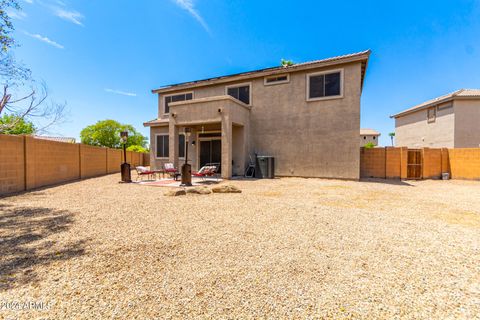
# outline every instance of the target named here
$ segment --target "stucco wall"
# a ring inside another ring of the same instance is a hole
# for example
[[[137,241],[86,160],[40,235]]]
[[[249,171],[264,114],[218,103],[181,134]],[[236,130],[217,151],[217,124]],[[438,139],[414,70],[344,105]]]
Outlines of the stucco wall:
[[[462,100],[458,99],[454,101],[455,119],[455,148],[476,148],[480,147],[480,100]]]
[[[455,122],[454,107],[442,108],[452,104],[450,101],[449,103],[441,105],[437,112],[435,122],[427,123],[427,110],[422,110],[399,117],[395,119],[395,145],[400,147],[404,146],[412,148],[429,147],[445,147],[454,148],[454,134]]]
[[[265,86],[263,77],[246,81],[252,84],[250,122],[250,154],[270,155],[276,158],[276,174],[282,176],[301,176],[359,179],[360,168],[358,146],[358,137],[360,129],[361,63],[358,62],[331,67],[290,73],[290,83]],[[306,74],[315,72],[340,68],[344,69],[344,77],[343,98],[306,102]],[[225,86],[235,83],[227,83],[177,92],[193,91],[195,99],[206,97],[225,95]],[[151,163],[156,166],[163,162],[156,160],[154,154],[155,148],[152,148]],[[152,127],[151,132],[151,142],[155,143],[155,133],[163,129]],[[159,116],[163,118],[163,99],[159,98]]]
[[[372,143],[376,146],[378,146],[378,141],[379,137],[378,136],[370,135],[360,135],[360,147],[364,147],[367,144],[371,142]]]

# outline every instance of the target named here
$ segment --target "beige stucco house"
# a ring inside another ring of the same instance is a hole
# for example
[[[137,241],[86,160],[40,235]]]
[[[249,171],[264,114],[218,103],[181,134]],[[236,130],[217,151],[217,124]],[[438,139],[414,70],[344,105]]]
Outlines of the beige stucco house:
[[[143,124],[150,127],[151,155],[151,166],[158,169],[166,162],[173,162],[177,167],[182,166],[188,146],[188,157],[194,171],[207,163],[220,162],[222,178],[229,178],[233,175],[243,175],[250,157],[255,154],[275,156],[275,175],[283,176],[321,177],[359,179],[359,159],[358,136],[360,128],[360,99],[370,51],[363,52],[287,66],[283,66],[196,81],[165,86],[151,91],[158,96],[158,118]],[[184,127],[192,128],[190,143],[185,144]]]
[[[365,145],[369,143],[373,143],[374,146],[378,146],[378,140],[380,135],[382,135],[378,131],[371,129],[363,128],[365,129],[360,129],[360,147],[364,147]]]
[[[480,89],[461,89],[452,93],[433,99],[391,116],[395,121],[395,134],[396,146],[405,146],[413,148],[422,147],[474,148],[480,147]]]

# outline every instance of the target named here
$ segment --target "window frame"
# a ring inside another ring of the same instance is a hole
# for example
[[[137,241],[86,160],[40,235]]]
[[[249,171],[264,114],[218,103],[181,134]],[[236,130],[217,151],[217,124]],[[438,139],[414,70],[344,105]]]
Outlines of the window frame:
[[[290,74],[288,73],[284,74],[278,74],[267,76],[264,77],[264,84],[265,86],[269,86],[273,85],[289,83],[290,81]],[[267,82],[268,79],[273,78],[281,77],[282,76],[286,76],[287,78],[286,80],[282,80],[271,82]]]
[[[165,115],[169,115],[170,111],[169,112],[165,112],[166,105],[166,101],[165,101],[167,97],[171,97],[179,95],[186,95],[190,93],[192,94],[192,99],[190,100],[194,100],[195,98],[194,91],[186,91],[184,92],[180,92],[173,94],[163,95],[163,106],[162,104],[163,110],[163,114]],[[183,100],[186,101],[190,101],[188,100]]]
[[[165,136],[169,138],[169,134],[167,133],[157,133],[159,134],[155,134],[155,158],[158,159],[169,159],[169,155],[165,157],[166,156],[160,157],[158,155],[158,137],[161,136]]]
[[[239,83],[225,86],[225,95],[231,96],[228,93],[228,89],[231,88],[238,88],[240,87],[249,86],[249,104],[247,104],[242,101],[238,99],[234,98],[235,99],[246,105],[251,106],[252,104],[252,82],[246,82],[242,83]]]
[[[427,123],[434,123],[436,122],[437,112],[437,106],[433,107],[427,108]],[[431,119],[430,115],[430,111],[433,111],[433,116]]]
[[[340,99],[344,97],[344,70],[345,69],[342,68],[338,69],[334,69],[317,72],[309,73],[306,74],[306,102],[317,101],[336,99]],[[333,96],[329,96],[310,98],[310,79],[312,76],[316,76],[329,74],[333,74],[334,73],[340,73],[340,94],[338,95]]]

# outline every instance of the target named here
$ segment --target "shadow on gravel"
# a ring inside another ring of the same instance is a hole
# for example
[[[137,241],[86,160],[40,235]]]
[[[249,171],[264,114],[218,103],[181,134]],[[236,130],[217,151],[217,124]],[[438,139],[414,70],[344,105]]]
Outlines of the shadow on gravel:
[[[49,240],[50,236],[60,233],[69,229],[73,222],[73,214],[67,211],[40,207],[16,207],[9,205],[0,204],[0,291],[27,284],[37,281],[38,277],[36,267],[70,259],[85,254],[85,241],[79,241],[61,244],[56,241]]]
[[[406,186],[413,187],[415,186],[405,181],[397,179],[391,179],[371,178],[363,178],[359,180],[361,181],[360,182],[374,183],[387,184],[391,185]]]

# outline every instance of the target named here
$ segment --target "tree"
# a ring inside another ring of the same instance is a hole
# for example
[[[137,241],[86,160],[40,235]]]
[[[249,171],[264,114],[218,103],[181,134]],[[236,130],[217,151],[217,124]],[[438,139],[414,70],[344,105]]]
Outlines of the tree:
[[[282,58],[281,61],[281,66],[285,67],[294,65],[295,63],[291,60],[287,60]]]
[[[391,137],[391,142],[392,146],[394,146],[394,142],[395,132],[391,132],[390,134],[389,132],[390,139]]]
[[[366,149],[370,149],[375,147],[375,144],[373,142],[369,142],[365,144],[364,147]]]
[[[0,116],[7,113],[14,116],[12,122],[5,122],[0,125],[0,133],[6,133],[11,131],[23,121],[36,123],[36,132],[41,133],[47,132],[52,126],[57,125],[63,122],[66,116],[66,103],[60,104],[47,100],[48,96],[48,91],[46,86],[43,82],[39,83],[32,78],[31,71],[22,64],[16,61],[12,51],[15,45],[15,41],[11,34],[14,29],[14,27],[8,14],[8,9],[20,10],[21,9],[16,0],[0,0],[0,87],[3,87],[3,93],[0,93]]]
[[[139,152],[143,153],[147,153],[148,151],[149,150],[141,146],[137,145],[132,145],[127,148],[127,151]]]
[[[134,145],[139,146],[144,148],[146,145],[147,138],[135,130],[134,126],[127,124],[122,124],[114,120],[102,120],[104,121],[99,121],[95,124],[88,126],[81,131],[80,135],[82,143],[95,146],[100,146],[112,148],[122,148],[122,145],[120,137],[120,132],[124,131],[128,131],[128,139],[126,144],[127,148]]]
[[[15,115],[10,115],[4,114],[0,119],[0,127],[8,128],[3,131],[4,134],[21,135],[30,135],[35,133],[36,131],[35,125],[31,122],[19,117]]]

